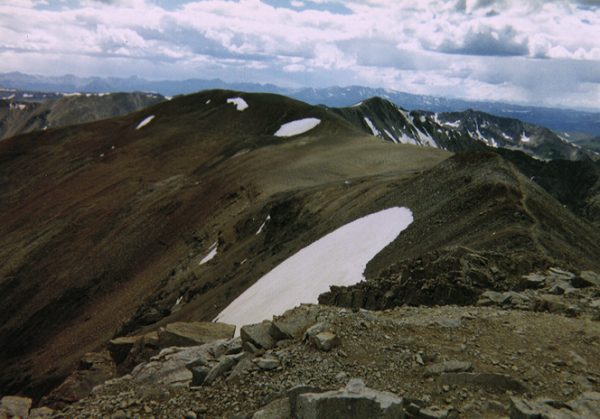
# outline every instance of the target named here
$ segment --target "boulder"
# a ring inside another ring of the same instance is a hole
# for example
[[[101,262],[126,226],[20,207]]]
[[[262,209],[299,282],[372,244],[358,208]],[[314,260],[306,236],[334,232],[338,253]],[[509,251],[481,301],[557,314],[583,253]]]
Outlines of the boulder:
[[[582,394],[577,398],[566,403],[558,401],[539,399],[533,401],[520,398],[511,398],[510,415],[510,419],[533,419],[546,418],[567,419],[584,418],[588,419],[600,418],[600,393],[596,392],[587,392]]]
[[[340,343],[340,339],[333,333],[328,331],[324,331],[313,335],[310,339],[312,344],[318,349],[322,351],[329,351],[333,348],[338,346]]]
[[[528,390],[524,383],[519,380],[507,375],[491,373],[479,373],[457,372],[455,373],[445,373],[441,375],[438,380],[440,385],[460,385],[458,386],[470,385],[478,387],[483,387],[504,392],[509,390],[514,392],[521,393],[528,391]]]
[[[27,418],[33,401],[29,398],[17,396],[4,396],[0,401],[0,415],[4,414],[9,417],[18,417]]]
[[[522,290],[527,289],[537,289],[542,288],[545,284],[546,280],[546,276],[542,275],[538,273],[533,273],[526,275],[522,276],[521,280],[517,286],[517,288]]]
[[[256,412],[252,417],[252,419],[279,419],[292,418],[291,413],[290,404],[288,398],[284,397],[273,401],[261,409]]]
[[[202,363],[197,361],[203,358],[208,365],[208,360],[212,360],[212,356],[210,352],[212,345],[205,345],[181,348],[179,347],[172,347],[164,349],[156,356],[151,358],[149,362],[142,363],[135,367],[131,373],[133,381],[142,384],[153,384],[157,383],[175,386],[187,385],[192,382],[193,374],[187,366],[196,362],[196,366]]]
[[[472,365],[470,362],[466,362],[453,360],[449,361],[433,364],[427,367],[425,373],[426,377],[434,376],[446,373],[452,373],[467,372],[472,370]]]
[[[175,322],[167,325],[158,331],[159,343],[160,347],[178,346],[182,347],[189,346],[196,346],[201,345],[219,340],[227,340],[232,339],[235,331],[235,326],[223,323],[205,322]]]
[[[109,341],[107,347],[110,354],[112,358],[116,364],[120,364],[124,362],[136,342],[142,338],[142,336],[126,336],[116,338]]]
[[[571,280],[572,285],[577,288],[592,287],[596,287],[600,288],[600,274],[592,271],[582,271],[577,277]]]
[[[218,363],[210,370],[203,383],[203,385],[211,385],[214,381],[222,376],[231,370],[239,361],[242,355],[226,355],[219,359]]]
[[[272,321],[270,333],[276,340],[291,339],[298,339],[302,337],[307,329],[317,321],[318,308],[311,305],[304,305],[288,311],[281,316]]]
[[[48,419],[52,417],[54,413],[54,410],[48,407],[41,407],[39,408],[35,408],[30,411],[28,419]]]
[[[94,387],[101,384],[117,375],[115,366],[111,356],[107,350],[94,353],[87,353],[80,361],[78,369],[74,371],[57,387],[50,392],[43,400],[44,404],[53,407],[63,407],[67,404],[73,403],[88,396]]]
[[[274,347],[276,343],[275,339],[270,335],[271,325],[271,321],[266,321],[256,324],[243,326],[240,330],[240,334],[243,344],[247,342],[259,349],[270,349]]]
[[[298,396],[296,412],[292,412],[298,419],[316,419],[343,418],[351,419],[366,418],[404,418],[403,400],[392,393],[378,391],[367,388],[362,380],[352,379],[348,384],[345,389],[320,393],[306,393]]]
[[[281,364],[279,360],[273,356],[265,356],[255,359],[255,361],[256,365],[262,370],[273,370],[278,368]]]

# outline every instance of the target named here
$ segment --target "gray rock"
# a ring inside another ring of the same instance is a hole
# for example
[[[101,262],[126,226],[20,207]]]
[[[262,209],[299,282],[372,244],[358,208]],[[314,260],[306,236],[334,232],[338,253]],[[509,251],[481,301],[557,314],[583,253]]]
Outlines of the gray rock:
[[[0,415],[3,413],[9,417],[9,418],[15,416],[24,418],[28,417],[30,409],[33,401],[29,398],[17,396],[4,396],[0,401]]]
[[[197,414],[193,411],[187,411],[184,417],[186,419],[197,419]]]
[[[571,282],[575,288],[593,287],[600,287],[600,274],[592,271],[582,271],[578,277],[572,279]]]
[[[305,333],[303,337],[304,342],[305,341],[309,340],[308,341],[314,336],[322,332],[327,331],[328,327],[325,323],[319,322],[308,328]]]
[[[262,370],[273,370],[281,366],[279,359],[276,358],[272,356],[264,356],[266,357],[257,358],[255,361],[256,365]]]
[[[227,382],[236,380],[245,375],[250,371],[257,370],[258,367],[256,365],[251,359],[250,357],[245,356],[236,364],[228,376],[226,380]]]
[[[201,345],[219,340],[227,340],[232,339],[235,331],[235,326],[223,323],[203,322],[175,322],[167,325],[158,331],[159,341],[161,347],[179,346],[183,347],[188,346],[196,346]]]
[[[310,340],[314,346],[318,349],[322,351],[329,351],[333,348],[339,346],[341,340],[334,333],[327,331],[323,331],[325,332],[318,333],[312,336]]]
[[[372,418],[404,418],[403,400],[392,393],[378,391],[366,388],[361,380],[351,380],[346,389],[321,393],[306,393],[299,396],[297,402],[297,412],[291,412],[301,419],[316,419],[343,418],[353,419]]]
[[[458,418],[458,412],[452,408],[445,409],[435,406],[424,408],[420,408],[415,416],[419,419],[445,419]]]
[[[425,372],[425,376],[429,377],[439,375],[445,373],[450,373],[467,372],[472,370],[472,364],[469,362],[458,361],[452,360],[454,361],[449,361],[433,364],[427,367]]]
[[[210,370],[203,383],[203,385],[210,385],[218,378],[222,376],[233,368],[237,364],[240,359],[240,355],[228,355],[221,358],[217,364]]]
[[[547,274],[550,278],[554,278],[558,279],[569,280],[574,279],[576,275],[574,273],[555,267],[553,267],[548,269]]]
[[[131,350],[136,342],[140,340],[143,336],[127,336],[115,338],[109,341],[107,347],[110,354],[112,358],[116,364],[120,364],[125,361]]]
[[[522,276],[521,280],[516,288],[521,289],[537,289],[542,288],[545,284],[546,280],[545,276],[538,273],[532,273],[527,275]]]
[[[193,377],[192,372],[188,369],[188,365],[192,365],[200,359],[211,359],[210,349],[211,345],[203,345],[199,346],[182,348],[176,347],[163,349],[157,356],[151,358],[149,362],[140,364],[134,368],[131,374],[133,381],[142,384],[154,384],[159,383],[174,386],[187,385],[191,382]]]
[[[212,351],[213,357],[218,358],[224,355],[232,355],[241,353],[243,349],[241,337],[238,337],[227,341],[217,343]]]
[[[29,419],[48,419],[52,417],[54,413],[54,410],[48,407],[38,407],[40,408],[35,408],[30,411],[29,415]]]
[[[548,291],[550,294],[557,295],[562,295],[566,294],[575,290],[575,289],[571,284],[571,283],[564,280],[556,280],[553,284],[549,289]]]
[[[479,373],[457,372],[455,373],[443,373],[438,379],[438,383],[441,385],[470,385],[492,389],[501,391],[505,391],[509,390],[514,392],[521,393],[528,391],[528,390],[524,383],[519,380],[507,375],[491,373]]]
[[[275,339],[270,335],[271,321],[265,321],[257,324],[243,326],[240,330],[240,335],[243,343],[247,342],[259,349],[270,349],[274,347],[276,343]]]
[[[302,394],[309,393],[320,393],[323,391],[318,387],[306,385],[299,385],[293,387],[287,391],[287,395],[290,403],[290,408],[292,412],[296,412],[297,401],[298,397]]]
[[[188,365],[188,369],[192,372],[192,377],[191,386],[202,386],[206,378],[211,370],[208,366],[197,366],[189,367]]]
[[[600,392],[584,392],[577,398],[567,403],[568,407],[579,414],[581,417],[590,418],[600,418]]]
[[[279,399],[274,400],[264,407],[256,412],[252,417],[252,419],[286,419],[292,417],[291,412],[290,404],[288,398],[284,397]]]
[[[276,340],[291,339],[298,339],[302,337],[307,329],[312,325],[316,323],[317,319],[318,308],[311,305],[304,305],[288,311],[281,316],[273,320],[270,333]]]

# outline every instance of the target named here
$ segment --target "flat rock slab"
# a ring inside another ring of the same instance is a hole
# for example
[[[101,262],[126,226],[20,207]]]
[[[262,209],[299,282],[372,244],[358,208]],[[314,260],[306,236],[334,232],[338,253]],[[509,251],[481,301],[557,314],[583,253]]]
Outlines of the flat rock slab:
[[[362,380],[351,380],[345,389],[320,393],[308,393],[299,395],[296,407],[296,417],[300,419],[321,419],[340,418],[353,419],[376,418],[403,418],[405,414],[403,408],[403,399],[398,397],[394,393],[376,391],[365,387]]]
[[[596,419],[600,418],[600,393],[596,392],[585,392],[577,398],[566,403],[552,400],[537,399],[532,401],[520,398],[511,398],[510,415],[510,419],[536,419],[541,418],[564,419],[575,419],[577,418]]]
[[[479,387],[485,387],[500,391],[511,391],[521,393],[525,392],[528,390],[524,383],[519,380],[507,375],[491,373],[479,373],[459,372],[457,373],[443,373],[438,379],[439,385],[459,385],[457,386],[471,385]]]
[[[172,346],[196,346],[201,345],[219,340],[227,340],[232,339],[235,331],[235,326],[223,323],[203,322],[176,322],[168,325],[160,329],[158,333],[160,346],[164,348]]]
[[[429,377],[438,375],[446,373],[450,373],[467,372],[472,370],[472,365],[470,362],[456,361],[455,360],[445,362],[433,364],[427,367],[425,372],[425,376]]]

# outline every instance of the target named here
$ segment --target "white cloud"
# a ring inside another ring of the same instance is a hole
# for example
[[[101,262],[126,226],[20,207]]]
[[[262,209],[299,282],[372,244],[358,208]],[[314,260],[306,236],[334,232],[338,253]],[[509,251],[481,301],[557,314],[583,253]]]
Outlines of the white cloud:
[[[370,84],[422,93],[520,101],[563,103],[590,103],[590,95],[579,89],[589,62],[600,62],[600,45],[597,35],[600,19],[600,7],[593,1],[541,0],[405,0],[401,2],[388,0],[291,0],[286,7],[266,4],[272,0],[209,0],[172,3],[166,8],[151,0],[80,0],[75,7],[70,1],[59,7],[53,2],[25,0],[0,3],[0,71],[44,72],[50,74],[77,72],[83,75],[138,75],[152,78],[211,77],[288,84]],[[575,79],[558,83],[550,77],[525,77],[521,70],[524,66],[532,73],[553,71]],[[596,81],[586,81],[589,92],[597,92]],[[561,92],[555,89],[557,84],[567,89]]]

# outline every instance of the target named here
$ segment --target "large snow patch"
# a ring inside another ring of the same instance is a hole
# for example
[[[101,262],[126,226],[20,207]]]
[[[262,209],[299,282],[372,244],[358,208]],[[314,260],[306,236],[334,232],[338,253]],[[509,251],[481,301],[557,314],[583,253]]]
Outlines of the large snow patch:
[[[330,285],[347,286],[355,284],[364,279],[363,272],[368,262],[399,235],[413,220],[411,211],[403,207],[393,207],[358,219],[337,229],[294,254],[261,278],[237,298],[216,317],[215,321],[233,324],[239,327],[243,325],[256,323],[280,314],[302,303],[317,303],[319,295],[329,290]]]
[[[289,122],[282,125],[274,135],[280,137],[289,137],[301,134],[306,132],[312,129],[318,125],[322,121],[317,118],[305,118],[298,120]]]

